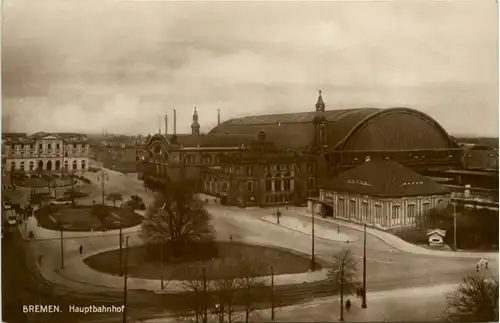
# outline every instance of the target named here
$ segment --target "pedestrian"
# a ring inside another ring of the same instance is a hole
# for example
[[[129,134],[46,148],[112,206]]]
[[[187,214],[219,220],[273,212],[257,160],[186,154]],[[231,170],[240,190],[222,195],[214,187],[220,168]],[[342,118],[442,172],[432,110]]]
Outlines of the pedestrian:
[[[338,228],[337,226],[338,229],[337,231],[339,235],[340,231],[340,226],[338,224]]]
[[[232,235],[230,235],[229,239],[230,237],[230,241],[232,241]]]
[[[82,255],[83,250],[83,246],[81,245],[80,244],[79,251],[80,255]]]
[[[349,311],[351,306],[351,303],[349,299],[346,301],[346,307],[347,311]]]

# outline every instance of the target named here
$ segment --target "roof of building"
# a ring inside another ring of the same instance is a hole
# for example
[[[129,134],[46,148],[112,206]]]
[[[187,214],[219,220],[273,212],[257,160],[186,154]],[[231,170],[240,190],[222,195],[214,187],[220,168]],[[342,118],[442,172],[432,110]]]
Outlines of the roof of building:
[[[447,230],[446,232],[446,230],[438,229],[431,229],[433,230],[428,230],[427,235],[428,236],[435,234],[437,234],[443,237],[447,236],[446,235]]]
[[[410,169],[392,160],[373,160],[354,168],[340,174],[336,177],[324,183],[323,188],[343,192],[347,192],[373,196],[388,197],[421,196],[436,194],[443,194],[449,192],[447,188],[426,177],[421,175]]]
[[[313,112],[292,113],[251,116],[233,119],[224,122],[210,131],[209,134],[240,134],[255,135],[261,130],[265,131],[268,139],[274,142],[277,147],[286,148],[302,148],[311,146],[313,141],[311,127],[315,117],[324,117],[328,123],[335,123],[334,129],[329,130],[328,139],[330,145],[334,145],[342,141],[356,125],[367,117],[382,110],[373,108],[361,108],[357,109],[329,110],[323,112]],[[293,128],[289,127],[293,124]]]
[[[202,134],[198,135],[188,134],[175,134],[176,140],[173,139],[174,135],[168,135],[167,138],[172,145],[176,142],[184,147],[238,147],[243,145],[248,146],[257,140],[257,136],[248,135],[211,134]]]

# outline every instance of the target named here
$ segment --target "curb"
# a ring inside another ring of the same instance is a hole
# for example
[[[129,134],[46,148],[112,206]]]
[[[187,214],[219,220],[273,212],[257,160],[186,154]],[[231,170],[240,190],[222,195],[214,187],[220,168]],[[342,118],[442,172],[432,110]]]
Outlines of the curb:
[[[404,247],[398,246],[386,240],[378,235],[371,232],[367,230],[367,233],[376,238],[396,249],[400,251],[413,254],[429,256],[436,257],[459,258],[466,259],[474,259],[484,257],[493,257],[498,256],[498,253],[492,253],[486,256],[481,254],[475,255],[469,255],[459,252],[455,252],[451,253],[447,251],[436,250],[435,252],[439,252],[444,254],[437,254],[426,251],[433,251],[418,246],[405,241],[394,235],[392,235],[395,239],[399,239],[406,244],[408,244],[410,248],[421,249],[423,250],[409,250]],[[320,219],[314,218],[318,220],[325,222],[334,223],[356,231],[364,232],[364,228],[360,227],[357,225],[347,221],[340,219],[329,220],[320,218]],[[301,213],[297,212],[297,215],[304,217],[311,218],[311,216]],[[377,230],[378,229],[369,228],[373,230]]]
[[[260,220],[270,223],[283,228],[297,232],[310,236],[312,236],[312,234],[307,232],[301,231],[297,229],[287,226],[275,223],[262,217]],[[341,243],[346,241],[341,240],[337,240],[325,238],[317,236],[315,236],[315,239],[320,239],[326,241],[336,242],[340,242]],[[353,242],[358,240],[360,239],[352,239],[354,240],[349,240],[349,242]]]

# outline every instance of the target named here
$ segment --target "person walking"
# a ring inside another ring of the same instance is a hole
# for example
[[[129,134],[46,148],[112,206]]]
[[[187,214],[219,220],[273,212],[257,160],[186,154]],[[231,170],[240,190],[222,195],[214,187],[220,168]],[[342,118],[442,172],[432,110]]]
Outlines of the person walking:
[[[347,299],[346,303],[345,307],[346,305],[346,310],[349,311],[351,306],[351,303],[349,299]]]
[[[79,250],[80,255],[82,255],[83,251],[83,247],[84,246],[80,245]]]

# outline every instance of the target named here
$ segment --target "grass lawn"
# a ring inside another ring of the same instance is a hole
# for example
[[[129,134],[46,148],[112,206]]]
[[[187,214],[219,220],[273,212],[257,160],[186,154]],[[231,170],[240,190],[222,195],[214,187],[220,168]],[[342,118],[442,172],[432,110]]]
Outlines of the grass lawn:
[[[105,208],[107,215],[101,219],[92,215],[92,206],[84,206],[78,205],[73,208],[69,206],[55,206],[45,207],[35,212],[35,215],[40,226],[52,230],[59,230],[62,225],[64,231],[92,231],[112,230],[120,228],[120,223],[122,228],[131,227],[142,223],[142,217],[128,209],[115,208],[111,206],[100,206]]]
[[[215,243],[197,243],[189,247],[182,257],[176,260],[170,259],[164,259],[163,273],[166,280],[188,280],[197,278],[202,268],[206,268],[207,279],[218,279],[230,276],[239,276],[234,267],[228,268],[224,264],[238,264],[242,258],[250,261],[255,268],[258,276],[266,276],[270,274],[270,269],[272,265],[276,275],[306,272],[310,267],[310,258],[306,255],[298,254],[294,252],[268,247],[249,245],[233,242],[217,242]],[[159,249],[154,250],[145,246],[131,247],[128,252],[129,274],[132,277],[151,279],[161,279],[161,268],[159,256]],[[84,262],[93,269],[111,274],[118,275],[119,271],[119,249],[87,257]],[[316,268],[322,268],[319,263]]]

